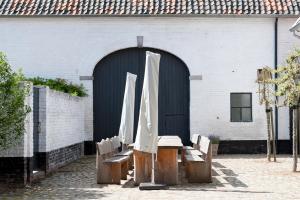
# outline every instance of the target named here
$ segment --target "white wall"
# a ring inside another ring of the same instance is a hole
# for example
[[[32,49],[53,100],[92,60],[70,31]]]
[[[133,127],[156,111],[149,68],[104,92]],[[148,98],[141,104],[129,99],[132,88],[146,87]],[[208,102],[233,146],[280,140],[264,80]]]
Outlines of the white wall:
[[[300,48],[300,38],[295,37],[289,30],[296,20],[296,18],[280,18],[278,22],[278,65],[284,65],[286,57],[296,48]],[[278,131],[279,139],[289,139],[289,109],[286,107],[281,107],[280,109],[279,107],[278,118],[279,116]]]
[[[198,65],[195,69],[194,74],[203,74],[203,81],[191,81],[191,133],[199,133],[203,135],[215,134],[221,136],[222,141],[231,139],[238,140],[250,139],[257,140],[266,138],[266,124],[264,108],[258,104],[258,88],[255,82],[256,78],[256,69],[265,65],[273,66],[273,20],[271,19],[251,19],[249,20],[238,20],[234,23],[224,23],[215,31],[202,31],[207,34],[199,43],[198,58]],[[230,122],[230,92],[251,92],[253,105],[253,122],[247,123]],[[214,21],[215,27],[217,22]]]
[[[84,115],[85,113],[84,102],[83,98],[71,96],[68,94],[52,90],[47,87],[40,87],[39,95],[40,93],[39,106],[39,119],[41,128],[41,132],[39,134],[39,152],[47,152],[64,147],[75,144],[80,143],[84,141]]]
[[[3,150],[0,151],[0,157],[32,157],[33,155],[33,112],[30,112],[26,117],[24,127],[25,125],[25,131],[23,136],[21,137],[19,142],[15,145],[7,149]],[[32,111],[33,107],[33,99],[32,86],[30,86],[30,91],[28,95],[25,99],[25,105],[29,106]]]
[[[89,18],[60,18],[0,18],[0,51],[6,52],[13,66],[22,66],[27,76],[60,77],[79,83],[79,75],[92,75],[94,67],[100,59],[112,52],[120,49],[136,46],[136,36],[140,35],[144,36],[144,46],[156,48],[168,51],[176,55],[184,61],[189,68],[191,75],[203,75],[203,80],[191,80],[190,117],[190,125],[191,133],[212,134],[220,135],[222,139],[264,139],[266,134],[264,107],[258,105],[257,85],[255,83],[257,68],[266,65],[274,66],[274,19],[270,18],[172,18],[165,17],[161,18],[146,17],[142,18],[103,18],[99,17]],[[230,123],[230,92],[253,92],[253,123]],[[92,108],[91,103],[86,110],[85,127],[85,140],[92,140]],[[92,97],[92,81],[81,81],[89,90],[90,97]]]

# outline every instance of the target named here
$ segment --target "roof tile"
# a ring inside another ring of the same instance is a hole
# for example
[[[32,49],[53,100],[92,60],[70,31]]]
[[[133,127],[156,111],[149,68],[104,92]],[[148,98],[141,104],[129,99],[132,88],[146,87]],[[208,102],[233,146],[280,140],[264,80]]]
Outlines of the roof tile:
[[[18,15],[25,16],[29,15],[33,16],[44,15],[69,15],[73,16],[80,15],[160,15],[219,15],[242,15],[265,14],[269,15],[273,14],[284,15],[299,15],[300,5],[300,0],[4,0],[0,1],[0,15]]]

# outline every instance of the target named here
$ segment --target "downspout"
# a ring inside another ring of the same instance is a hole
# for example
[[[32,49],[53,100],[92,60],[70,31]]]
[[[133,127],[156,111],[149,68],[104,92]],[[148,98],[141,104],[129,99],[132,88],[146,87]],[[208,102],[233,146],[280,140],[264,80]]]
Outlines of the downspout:
[[[276,16],[274,26],[274,69],[277,70],[278,60],[278,19]],[[275,108],[275,136],[276,146],[277,152],[275,153],[279,153],[278,150],[279,150],[278,145],[278,109],[276,105]],[[278,88],[276,84],[275,87],[275,92],[277,92]],[[277,73],[275,73],[275,78],[277,78]],[[277,100],[278,100],[277,96],[276,99]]]

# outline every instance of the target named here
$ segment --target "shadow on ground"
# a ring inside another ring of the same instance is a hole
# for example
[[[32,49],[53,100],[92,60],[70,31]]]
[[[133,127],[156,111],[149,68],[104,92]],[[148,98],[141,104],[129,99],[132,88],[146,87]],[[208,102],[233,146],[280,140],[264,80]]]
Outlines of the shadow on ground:
[[[122,181],[122,185],[118,185],[96,184],[95,156],[86,156],[79,160],[58,170],[58,171],[40,182],[22,189],[9,189],[5,191],[0,190],[0,199],[70,199],[98,199],[115,196],[118,191],[122,193],[129,190],[138,191],[137,187],[134,182],[132,170],[130,172],[126,181]],[[240,179],[241,172],[237,172],[235,168],[227,166],[223,162],[219,160],[220,157],[225,158],[228,156],[218,156],[217,161],[212,162],[212,183],[194,184],[187,183],[187,180],[185,179],[184,166],[181,166],[181,172],[180,176],[181,184],[174,186],[170,186],[168,190],[175,191],[211,191],[219,193],[258,193],[256,194],[273,193],[259,190],[250,190],[247,184]],[[230,157],[231,159],[240,158],[239,156],[235,155]]]

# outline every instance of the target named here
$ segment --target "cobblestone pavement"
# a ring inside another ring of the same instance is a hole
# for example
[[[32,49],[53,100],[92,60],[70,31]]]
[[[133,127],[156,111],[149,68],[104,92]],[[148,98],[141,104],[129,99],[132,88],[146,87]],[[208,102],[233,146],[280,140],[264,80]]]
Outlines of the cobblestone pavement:
[[[96,184],[95,175],[95,157],[91,156],[85,157],[67,166],[60,169],[54,174],[38,183],[24,189],[18,189],[14,191],[10,191],[0,194],[0,199],[44,199],[121,199],[131,199],[135,200],[146,199],[169,199],[173,200],[178,199],[182,200],[195,199],[258,199],[300,199],[300,172],[292,173],[292,160],[290,156],[280,156],[277,163],[267,162],[265,156],[261,155],[223,155],[213,159],[213,183],[209,184],[190,184],[186,183],[185,179],[181,178],[181,185],[170,187],[169,190],[151,191],[141,191],[133,185],[130,175],[127,181],[123,181],[121,185],[100,185]]]

